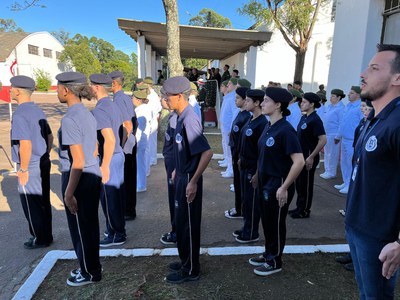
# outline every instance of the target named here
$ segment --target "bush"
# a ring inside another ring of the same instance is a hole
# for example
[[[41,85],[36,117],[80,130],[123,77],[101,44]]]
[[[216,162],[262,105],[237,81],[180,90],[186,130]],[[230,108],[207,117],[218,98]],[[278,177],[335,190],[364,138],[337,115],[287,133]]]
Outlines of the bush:
[[[44,71],[45,70],[37,69],[34,72],[35,77],[36,81],[36,87],[38,91],[47,91],[50,89],[51,85],[51,78],[49,73]]]

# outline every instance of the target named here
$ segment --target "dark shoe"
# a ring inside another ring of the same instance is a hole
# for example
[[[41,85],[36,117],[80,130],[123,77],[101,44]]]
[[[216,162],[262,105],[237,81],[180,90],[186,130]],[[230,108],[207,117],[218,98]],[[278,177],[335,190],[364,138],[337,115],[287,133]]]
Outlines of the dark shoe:
[[[100,241],[100,247],[107,247],[123,245],[126,241],[126,238],[122,238],[116,239],[117,238],[112,238],[108,236],[109,237],[107,237]]]
[[[297,207],[294,209],[288,210],[288,214],[292,214],[293,213],[298,212],[298,208]]]
[[[172,232],[168,233],[166,233],[162,235],[160,239],[161,243],[166,244],[164,245],[176,244],[176,234]]]
[[[50,243],[44,244],[37,244],[35,238],[31,238],[26,242],[24,244],[24,248],[27,249],[34,249],[48,247],[50,246]]]
[[[236,236],[235,240],[240,243],[244,243],[242,244],[256,242],[259,240],[259,237],[253,238],[249,238],[251,237],[246,238],[241,235],[237,237]]]
[[[350,253],[340,256],[337,256],[335,259],[335,261],[341,264],[347,264],[352,263],[352,258]]]
[[[179,271],[179,269],[180,271],[182,267],[182,263],[179,261],[175,261],[177,262],[173,262],[169,264],[169,267],[170,271],[175,272]]]
[[[70,286],[75,286],[73,287],[86,285],[100,281],[100,278],[99,280],[95,280],[91,279],[89,275],[85,276],[78,272],[78,274],[67,279],[67,284]]]
[[[136,216],[137,215],[125,215],[124,217],[125,221],[130,221],[135,220]]]
[[[254,269],[254,273],[260,276],[266,276],[271,275],[275,273],[279,272],[283,269],[282,268],[277,266],[274,264],[264,263],[263,265],[258,267]]]
[[[295,212],[290,215],[290,216],[295,219],[299,219],[308,218],[310,217],[310,213],[304,212]]]
[[[235,238],[241,235],[242,234],[242,230],[235,230],[232,234]]]
[[[347,263],[349,264],[345,264],[344,267],[347,271],[351,271],[354,272],[354,267],[353,263]]]
[[[78,269],[71,270],[70,275],[71,277],[75,277],[79,274],[81,273],[81,269],[80,268],[76,268]],[[102,267],[101,272],[103,272],[103,268]]]
[[[195,281],[199,279],[199,274],[195,274],[189,275],[190,274],[184,271],[180,270],[178,272],[174,272],[167,275],[166,280],[167,282],[175,284],[179,284],[188,281]]]
[[[227,211],[225,211],[225,217],[230,219],[234,219],[243,218],[243,216],[239,213],[237,212],[235,208],[233,208]]]
[[[252,258],[249,259],[249,263],[254,266],[260,266],[264,265],[267,261],[264,257],[265,256],[261,255],[260,256]]]

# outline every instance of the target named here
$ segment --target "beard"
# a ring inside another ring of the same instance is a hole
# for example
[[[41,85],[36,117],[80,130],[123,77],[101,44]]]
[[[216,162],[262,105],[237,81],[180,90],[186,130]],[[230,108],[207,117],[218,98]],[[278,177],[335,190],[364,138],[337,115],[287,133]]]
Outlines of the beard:
[[[372,88],[368,91],[361,91],[361,95],[360,93],[361,98],[363,98],[370,101],[375,101],[375,100],[380,98],[386,94],[386,93],[389,89],[390,85],[389,80],[385,82],[382,82],[381,86],[376,86]]]

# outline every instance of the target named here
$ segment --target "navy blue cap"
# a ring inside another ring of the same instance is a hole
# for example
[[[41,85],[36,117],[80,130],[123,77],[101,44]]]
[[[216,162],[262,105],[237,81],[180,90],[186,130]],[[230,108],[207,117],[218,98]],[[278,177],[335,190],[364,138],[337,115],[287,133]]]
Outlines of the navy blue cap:
[[[35,90],[35,85],[36,87],[35,81],[31,78],[27,76],[21,75],[17,75],[19,76],[15,76],[10,79],[11,85],[12,87],[30,90],[33,91]]]
[[[103,74],[91,74],[89,78],[91,82],[91,83],[101,85],[110,85],[112,84],[112,80],[110,76]]]
[[[314,103],[314,107],[317,108],[319,108],[321,106],[320,101],[321,103],[321,99],[316,93],[310,92],[306,92],[308,93],[304,93],[303,98],[312,103]]]
[[[255,100],[260,100],[264,98],[265,94],[266,93],[262,90],[258,89],[248,89],[246,93],[246,96]]]
[[[293,98],[292,94],[286,89],[277,87],[267,87],[265,91],[265,95],[273,100],[274,102],[279,103],[289,103]]]
[[[124,78],[124,74],[120,71],[114,71],[110,73],[107,75],[113,79],[113,80],[117,78],[122,78],[122,79]]]
[[[236,90],[236,94],[238,94],[241,98],[245,99],[246,97],[246,93],[249,88],[245,87],[238,87]]]
[[[85,75],[81,73],[77,72],[65,72],[57,75],[56,78],[58,82],[58,84],[67,85],[82,85],[87,83],[87,79]]]
[[[163,87],[163,91],[167,94],[174,95],[190,91],[191,89],[190,82],[186,77],[182,76],[177,76],[168,79],[164,82]]]

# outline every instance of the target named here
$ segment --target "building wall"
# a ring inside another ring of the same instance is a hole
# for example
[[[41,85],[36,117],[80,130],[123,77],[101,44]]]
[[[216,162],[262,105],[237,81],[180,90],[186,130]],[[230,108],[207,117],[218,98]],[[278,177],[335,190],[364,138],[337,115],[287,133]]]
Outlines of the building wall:
[[[37,32],[31,34],[21,41],[4,63],[0,63],[0,79],[4,86],[10,85],[9,79],[13,76],[9,70],[16,57],[17,59],[17,65],[13,68],[15,75],[26,75],[35,78],[34,71],[40,69],[50,74],[53,86],[57,84],[55,77],[58,74],[67,70],[65,64],[59,63],[56,57],[56,52],[61,53],[64,49],[60,42],[50,34],[47,32]],[[38,55],[30,54],[28,50],[28,45],[38,46]],[[44,48],[51,50],[52,57],[44,57]]]

